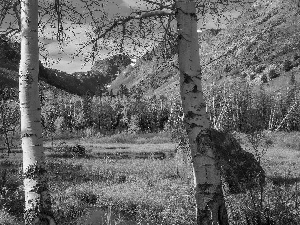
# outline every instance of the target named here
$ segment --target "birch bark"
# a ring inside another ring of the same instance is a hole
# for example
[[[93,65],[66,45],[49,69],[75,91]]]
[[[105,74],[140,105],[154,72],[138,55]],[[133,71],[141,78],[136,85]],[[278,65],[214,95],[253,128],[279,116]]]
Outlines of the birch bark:
[[[181,94],[183,111],[185,116],[184,120],[189,140],[192,156],[195,191],[195,196],[197,208],[197,225],[225,225],[229,224],[222,188],[220,169],[210,135],[210,130],[211,126],[206,109],[206,105],[203,96],[201,80],[201,75],[197,26],[197,18],[194,0],[178,0],[176,3],[176,14],[178,34],[178,41],[180,80],[180,90]]]
[[[51,210],[51,203],[47,185],[46,172],[44,162],[44,155],[42,137],[41,116],[41,112],[38,88],[39,55],[38,40],[38,0],[21,0],[21,22],[22,26],[21,33],[21,58],[19,70],[19,94],[21,117],[21,132],[23,156],[23,168],[25,199],[25,210],[24,217],[26,225],[47,224],[54,225],[55,223]]]

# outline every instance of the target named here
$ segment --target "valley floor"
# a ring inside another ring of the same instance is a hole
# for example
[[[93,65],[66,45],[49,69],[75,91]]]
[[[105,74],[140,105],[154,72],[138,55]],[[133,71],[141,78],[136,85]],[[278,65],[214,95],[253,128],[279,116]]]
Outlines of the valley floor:
[[[46,160],[50,178],[49,183],[55,215],[60,224],[89,225],[104,224],[116,225],[153,224],[182,224],[186,225],[195,223],[195,205],[193,193],[192,167],[182,161],[182,155],[175,154],[176,144],[171,142],[167,137],[160,134],[147,135],[149,136],[124,137],[117,136],[97,138],[54,140],[53,147],[77,145],[83,146],[87,155],[83,157],[72,157],[62,154],[67,148],[53,151],[51,141],[46,141],[44,145],[46,149]],[[260,190],[249,191],[245,194],[231,195],[226,193],[226,200],[230,220],[230,224],[247,224],[247,220],[251,220],[254,225],[268,219],[274,220],[274,224],[300,224],[300,193],[299,189],[300,175],[300,133],[285,133],[265,133],[265,137],[260,140],[259,148],[255,149],[245,134],[236,134],[243,147],[249,151],[261,156],[261,162],[267,174],[267,185]],[[23,203],[22,180],[19,174],[21,166],[21,153],[13,153],[9,159],[1,157],[0,162],[2,176],[0,185],[8,191],[0,191],[0,205],[5,206],[0,209],[0,224],[21,224]],[[125,152],[129,153],[130,157],[113,157]],[[153,153],[164,153],[162,158],[156,159]],[[5,168],[8,175],[2,175]],[[137,155],[143,155],[143,157],[132,157]],[[256,218],[260,214],[260,221]]]

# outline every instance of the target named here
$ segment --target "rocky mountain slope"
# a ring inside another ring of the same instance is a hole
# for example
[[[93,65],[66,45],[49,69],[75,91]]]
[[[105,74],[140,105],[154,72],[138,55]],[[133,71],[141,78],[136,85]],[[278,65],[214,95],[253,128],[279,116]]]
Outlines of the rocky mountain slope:
[[[267,91],[276,91],[286,87],[292,74],[295,75],[296,81],[300,80],[299,72],[300,58],[300,8],[297,1],[293,0],[259,0],[239,17],[231,22],[227,29],[221,30],[207,30],[199,34],[200,54],[200,62],[202,69],[203,83],[204,87],[209,84],[221,84],[225,82],[237,80],[243,80],[255,85],[263,85]],[[164,94],[168,96],[178,96],[179,86],[177,70],[173,65],[177,63],[177,58],[175,55],[165,62],[157,60],[140,60],[135,67],[127,67],[112,83],[111,89],[117,90],[120,85],[123,84],[130,88],[138,87],[148,94]]]
[[[88,93],[93,95],[100,91],[105,90],[107,85],[114,79],[115,79],[118,73],[131,63],[131,59],[126,55],[116,55],[102,60],[96,61],[91,71],[85,72],[79,72],[71,74],[49,68],[45,68],[40,62],[39,69],[39,75],[40,83],[44,86],[52,87],[58,89],[68,92],[68,93],[82,96]],[[18,88],[18,71],[20,56],[20,47],[18,43],[14,43],[10,41],[5,37],[1,36],[0,41],[0,90],[5,87],[14,88]]]
[[[212,38],[210,45],[200,45],[201,64],[203,69],[203,74],[205,82],[221,82],[225,80],[241,78],[250,83],[257,84],[264,84],[269,89],[278,90],[286,84],[291,74],[298,74],[300,62],[300,9],[297,2],[293,0],[259,0],[251,8],[238,18],[231,23],[228,29],[222,31]],[[294,77],[299,81],[299,76]]]
[[[200,63],[202,68],[203,86],[205,87],[209,84],[220,84],[231,81],[240,80],[256,85],[262,85],[265,89],[273,92],[286,87],[293,74],[296,80],[300,82],[300,8],[296,0],[259,0],[239,17],[232,21],[225,30],[216,30],[212,29],[199,33],[200,55]],[[167,52],[165,46],[161,45],[138,60],[134,66],[130,65],[131,61],[128,56],[118,55],[95,63],[94,67],[89,72],[69,74],[59,71],[45,68],[40,64],[40,79],[51,85],[77,95],[83,95],[89,92],[93,94],[104,89],[111,82],[111,89],[115,94],[123,84],[130,89],[139,89],[147,95],[165,95],[169,98],[179,98],[179,79],[177,65],[176,40],[172,40]],[[19,57],[17,44],[7,42],[4,37],[0,37],[0,86],[17,86]]]
[[[150,52],[146,53],[143,57],[139,58],[134,66],[130,65],[125,68],[111,84],[110,89],[115,93],[119,90],[121,85],[125,85],[129,89],[134,89],[132,90],[140,89],[144,94],[148,95],[152,95],[153,93],[157,95],[163,94],[176,95],[180,92],[173,90],[180,86],[179,85],[177,65],[177,58],[176,54],[177,50],[176,45],[176,40],[171,40],[168,44],[168,46],[164,46],[164,44],[160,44]]]

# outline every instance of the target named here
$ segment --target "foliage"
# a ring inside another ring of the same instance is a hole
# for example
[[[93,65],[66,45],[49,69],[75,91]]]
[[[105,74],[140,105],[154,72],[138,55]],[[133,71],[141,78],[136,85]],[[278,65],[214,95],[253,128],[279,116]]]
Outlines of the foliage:
[[[74,157],[72,158],[79,157],[85,157],[87,154],[87,152],[84,146],[77,144],[73,146],[70,146],[65,143],[66,142],[61,142],[58,146],[50,151],[52,156],[70,157]]]
[[[16,42],[13,42],[7,38],[8,37],[4,35],[0,35],[0,50],[1,54],[0,57],[1,67],[13,70],[18,70],[18,64],[20,59],[20,55],[18,53],[20,50],[20,44]]]
[[[1,167],[0,174],[0,210],[8,211],[11,214],[18,217],[22,216],[24,208],[24,203],[23,182],[21,174],[21,170],[20,172],[19,167],[20,166],[18,163],[14,163],[5,159],[4,161],[0,161],[0,169]],[[0,222],[1,224],[1,219]]]
[[[89,138],[88,140],[93,142],[96,143],[117,143],[138,144],[148,144],[148,143],[152,144],[156,144],[169,143],[171,140],[170,134],[168,132],[152,133],[138,133],[140,134],[135,133],[131,133],[125,132],[127,133],[121,133],[108,136],[101,136]]]
[[[269,177],[265,184],[260,183],[258,188],[248,190],[245,195],[226,195],[226,199],[230,222],[231,224],[254,225],[259,225],[266,224],[264,225],[291,224],[297,224],[300,222],[299,199],[299,192],[298,187],[300,178],[295,169],[292,174],[291,170],[282,180],[281,176]],[[255,155],[260,164],[266,156],[269,147],[272,142],[265,133],[256,131],[247,135],[247,138],[252,149],[250,149]]]
[[[107,221],[107,213],[111,210],[110,220],[113,222],[122,221],[132,224],[141,223],[152,223],[160,225],[173,224],[183,225],[194,224],[194,209],[195,205],[193,193],[192,169],[189,160],[188,149],[178,149],[176,157],[162,160],[146,159],[100,159],[96,157],[89,157],[73,158],[61,156],[55,159],[48,157],[46,163],[49,173],[49,177],[54,213],[60,224],[86,224],[83,219],[88,219],[92,212],[98,213],[103,212],[103,221]],[[247,134],[236,133],[242,144],[252,147],[249,151],[260,157],[260,161],[268,173],[267,181],[263,189],[259,187],[243,194],[233,195],[227,192],[224,186],[228,210],[231,224],[252,225],[260,225],[269,220],[274,222],[268,224],[298,224],[300,219],[299,210],[299,169],[295,163],[295,168],[289,167],[290,163],[281,157],[274,157],[274,151],[269,155],[264,149],[269,143],[273,143],[285,156],[290,156],[291,152],[282,152],[282,147],[297,148],[299,133],[260,133],[255,132]],[[10,159],[0,162],[1,172],[8,168],[6,177],[7,183],[6,187],[14,187],[10,190],[18,190],[19,195],[12,191],[10,195],[5,195],[4,204],[9,205],[5,210],[10,215],[5,217],[9,225],[18,224],[18,220],[22,221],[22,215],[19,215],[16,207],[21,207],[18,201],[23,202],[21,177],[17,175],[21,164]],[[124,133],[113,135],[110,139],[106,136],[98,139],[91,138],[83,141],[89,146],[93,145],[97,146],[94,151],[99,151],[99,143],[116,143],[117,137],[122,137],[122,143],[137,143],[137,140],[143,138],[151,141],[163,134],[133,134]],[[284,175],[275,171],[280,166]],[[184,160],[183,154],[186,154],[187,164]],[[286,168],[290,168],[290,173],[286,173]],[[284,140],[279,142],[275,139]]]
[[[299,103],[299,87],[297,83],[287,87],[287,89],[277,93],[267,92],[261,85],[259,88],[255,88],[247,83],[245,80],[241,79],[240,81],[230,82],[226,82],[221,85],[213,85],[206,87],[205,94],[208,112],[214,128],[224,130],[243,132],[247,133],[256,130],[276,130],[280,129],[289,130],[299,130],[299,124],[297,119],[300,115],[300,111],[296,107]]]
[[[169,99],[164,96],[157,96],[147,97],[142,95],[137,98],[132,90],[129,90],[129,95],[107,96],[109,95],[95,96],[86,95],[83,97],[75,96],[54,90],[42,85],[41,87],[42,109],[42,122],[44,129],[44,136],[57,138],[77,135],[90,136],[96,135],[101,136],[122,133],[122,132],[137,133],[159,132],[163,131],[170,132],[174,141],[179,141],[181,134],[185,135],[185,128],[183,125],[183,116],[181,102],[175,99]],[[299,118],[300,118],[299,103],[299,85],[292,75],[291,80],[287,88],[275,93],[269,91],[261,86],[257,87],[250,85],[243,79],[235,81],[224,82],[218,85],[214,84],[204,88],[204,92],[207,105],[207,110],[211,121],[214,128],[226,131],[251,132],[253,130],[277,130],[296,131],[300,129]],[[7,120],[12,124],[19,119],[18,115],[6,110],[6,115],[17,117],[17,120],[13,119]],[[12,101],[9,106],[17,106],[17,101]]]
[[[9,155],[13,146],[12,140],[18,131],[18,127],[20,122],[20,115],[18,102],[16,100],[16,94],[14,89],[10,88],[4,88],[0,90],[0,134],[3,138],[5,147],[7,150],[8,155]],[[1,141],[0,144],[2,144]]]

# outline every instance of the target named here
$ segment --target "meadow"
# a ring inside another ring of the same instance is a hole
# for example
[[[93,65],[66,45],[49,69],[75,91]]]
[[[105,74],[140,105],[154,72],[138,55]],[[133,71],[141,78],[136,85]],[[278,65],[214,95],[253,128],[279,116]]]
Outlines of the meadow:
[[[49,178],[49,186],[52,197],[53,208],[58,224],[91,225],[101,224],[105,225],[164,224],[184,225],[195,224],[195,205],[193,193],[193,185],[192,168],[189,162],[183,159],[188,158],[185,152],[179,149],[168,133],[161,132],[152,134],[131,134],[123,133],[110,136],[82,138],[55,139],[53,143],[49,140],[44,141]],[[224,190],[231,225],[288,224],[295,225],[300,223],[300,132],[262,132],[251,136],[241,133],[233,133],[244,148],[257,156],[266,172],[267,178],[266,185],[254,190],[249,190],[245,193],[232,195],[227,192],[225,183]],[[22,169],[22,154],[19,148],[15,148],[8,159],[3,153],[0,157],[0,225],[21,225],[24,202],[21,173]],[[156,153],[161,157],[156,157]]]

